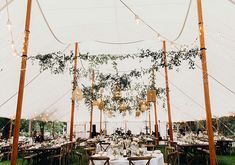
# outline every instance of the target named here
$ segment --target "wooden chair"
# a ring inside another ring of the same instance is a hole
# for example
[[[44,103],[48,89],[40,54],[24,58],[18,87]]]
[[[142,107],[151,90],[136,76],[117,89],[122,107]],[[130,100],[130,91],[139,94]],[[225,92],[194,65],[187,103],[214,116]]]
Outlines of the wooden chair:
[[[101,151],[102,151],[106,152],[109,147],[111,143],[107,143],[104,142],[100,143]]]
[[[87,156],[89,157],[95,154],[96,148],[92,147],[88,147],[83,149],[85,150]]]
[[[167,156],[167,165],[170,165],[168,164],[173,165],[179,165],[180,163],[180,156],[181,152],[176,151],[169,153]]]
[[[165,154],[166,158],[167,158],[169,154],[175,151],[175,148],[170,146],[166,146],[168,147],[165,147]]]
[[[147,160],[146,165],[150,165],[150,160],[153,158],[150,156],[144,156],[140,157],[129,157],[127,158],[129,162],[129,165],[135,165],[134,162],[139,161],[146,160],[146,162]]]
[[[91,162],[91,165],[95,165],[94,161],[104,161],[104,165],[109,165],[109,162],[110,158],[108,157],[103,156],[95,157],[91,157],[93,156],[89,157],[89,162]]]
[[[59,165],[64,164],[66,152],[66,145],[62,145],[60,150],[59,153],[56,153],[55,151],[55,155],[52,155],[51,158],[51,165],[54,163],[52,162],[58,161],[59,163]]]
[[[34,164],[33,163],[34,160],[37,156],[38,155],[32,152],[32,151],[22,150],[22,165],[23,165],[26,160],[28,165]]]

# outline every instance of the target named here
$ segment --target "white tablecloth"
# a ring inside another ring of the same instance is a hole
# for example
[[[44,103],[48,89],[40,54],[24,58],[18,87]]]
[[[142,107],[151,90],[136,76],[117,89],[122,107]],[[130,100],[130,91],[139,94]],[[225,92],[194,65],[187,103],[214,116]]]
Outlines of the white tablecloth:
[[[164,165],[164,160],[162,152],[161,154],[157,154],[153,156],[155,157],[151,159],[150,164],[151,165]],[[110,165],[129,165],[129,163],[127,159],[128,158],[120,158],[116,160],[110,160]],[[147,161],[142,160],[144,161],[138,161],[134,164],[137,165],[146,165]],[[94,161],[95,165],[103,165],[104,163],[104,161]]]

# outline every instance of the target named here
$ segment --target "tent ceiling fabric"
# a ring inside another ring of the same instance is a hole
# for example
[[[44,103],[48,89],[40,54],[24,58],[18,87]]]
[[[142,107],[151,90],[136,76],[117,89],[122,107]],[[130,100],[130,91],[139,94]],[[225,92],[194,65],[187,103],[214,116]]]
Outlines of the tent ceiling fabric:
[[[127,10],[119,0],[72,0],[68,1],[62,0],[39,0],[40,3],[46,17],[55,34],[63,41],[69,43],[76,41],[80,42],[79,47],[81,53],[89,52],[93,54],[108,53],[114,54],[135,53],[142,49],[160,50],[163,44],[157,40],[154,33],[141,23],[137,25],[134,19],[134,15]],[[235,77],[234,73],[235,65],[234,48],[235,36],[235,6],[228,1],[216,0],[203,1],[208,64],[209,74],[213,75],[218,80],[234,91],[235,91]],[[22,118],[33,118],[41,114],[46,116],[50,120],[70,121],[71,99],[72,78],[69,74],[59,75],[52,75],[46,70],[33,82],[25,88],[25,92],[23,104]],[[173,121],[181,121],[201,119],[205,119],[203,87],[201,69],[189,70],[186,65],[178,72],[174,70],[169,71],[170,89],[170,93],[172,108]],[[124,0],[138,15],[164,35],[171,39],[175,38],[179,32],[184,20],[188,5],[189,0],[180,0],[176,1],[172,0]],[[0,80],[1,84],[0,89],[0,105],[18,90],[20,58],[14,57],[11,48],[9,31],[6,26],[7,18],[6,9],[0,13]],[[29,56],[63,50],[65,46],[58,43],[50,33],[42,17],[35,1],[33,1],[29,50]],[[216,82],[210,78],[209,80],[212,110],[214,116],[228,115],[235,110],[234,95]],[[12,24],[12,29],[17,49],[20,53],[22,46],[24,27],[24,21],[26,6],[26,1],[18,0],[14,0],[9,6],[9,12]],[[197,8],[196,1],[193,1],[187,22],[182,35],[177,42],[184,44],[191,44],[198,36]],[[11,101],[0,107],[0,116],[9,118],[14,117],[15,113],[17,97],[14,97]],[[76,106],[75,117],[75,122],[85,122],[89,120],[89,111],[85,105],[82,103]],[[39,67],[28,62],[26,78],[26,82],[30,81],[33,77],[39,73]],[[104,44],[95,42],[97,40],[107,42],[129,42],[143,40],[143,42],[133,44],[117,45]],[[167,121],[167,113],[158,106],[158,119]],[[157,74],[157,85],[164,87],[164,82],[163,71]],[[120,70],[130,70],[128,65],[122,65]],[[49,106],[59,98],[64,95],[55,105]],[[1,1],[0,6],[4,5],[6,1]],[[139,120],[145,120],[144,114]],[[97,110],[94,116],[98,116],[99,111]],[[117,117],[116,120],[121,120],[123,117]],[[170,48],[170,43],[167,44],[168,51]],[[136,120],[127,116],[128,120]],[[93,120],[98,122],[98,117]],[[69,49],[73,49],[73,43]],[[81,67],[80,62],[77,66]],[[186,96],[190,96],[193,100]],[[200,60],[198,64],[200,67]]]

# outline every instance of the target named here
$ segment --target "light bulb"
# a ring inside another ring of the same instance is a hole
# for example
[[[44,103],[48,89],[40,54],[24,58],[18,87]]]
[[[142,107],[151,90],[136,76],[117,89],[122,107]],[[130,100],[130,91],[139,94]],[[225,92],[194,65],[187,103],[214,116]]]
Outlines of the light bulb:
[[[157,38],[160,42],[161,40],[161,35],[159,34],[157,34]]]
[[[12,26],[11,22],[8,18],[7,25],[7,27],[9,31],[11,30],[11,26]]]
[[[14,41],[12,41],[11,44],[12,50],[16,49],[15,48]]]
[[[138,25],[140,23],[140,19],[138,15],[135,15],[135,20]]]
[[[171,42],[171,48],[173,49],[175,47],[174,42]]]

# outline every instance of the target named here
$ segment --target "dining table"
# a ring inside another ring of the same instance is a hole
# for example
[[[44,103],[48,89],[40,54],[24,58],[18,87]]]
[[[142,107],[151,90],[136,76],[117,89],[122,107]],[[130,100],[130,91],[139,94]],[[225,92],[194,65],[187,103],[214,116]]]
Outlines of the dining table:
[[[159,150],[157,150],[158,152],[157,153],[153,151],[147,151],[147,154],[143,156],[152,156],[152,158],[150,162],[150,165],[164,165],[164,159],[163,154],[159,152]],[[120,157],[114,158],[111,154],[111,157],[109,154],[110,159],[109,164],[112,165],[129,165],[128,157],[118,156]],[[147,161],[145,160],[140,160],[135,162],[135,165],[146,165]],[[94,161],[95,165],[103,165],[105,161],[100,161],[101,160],[97,161]],[[97,154],[94,154],[96,155],[92,155],[95,156],[101,156]]]

